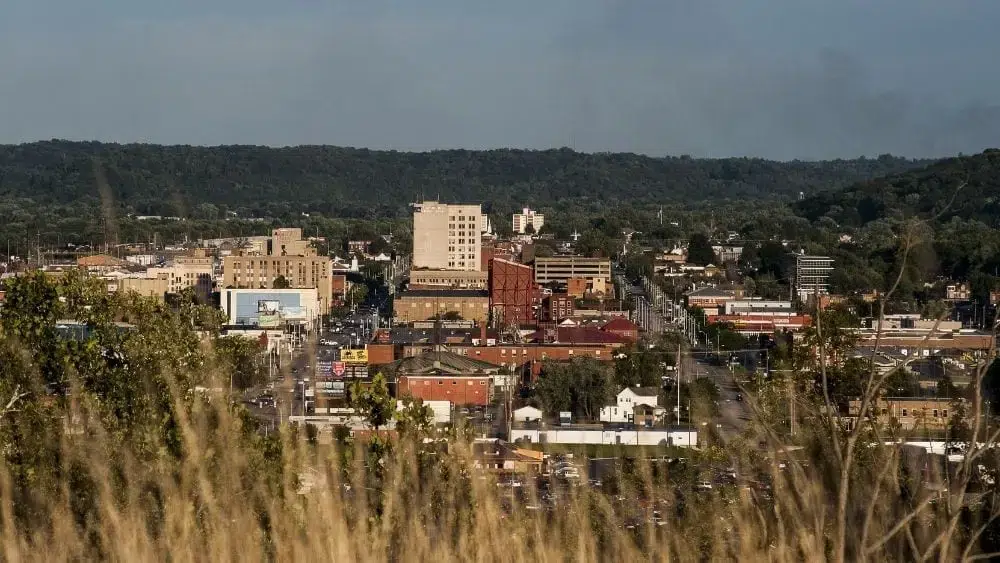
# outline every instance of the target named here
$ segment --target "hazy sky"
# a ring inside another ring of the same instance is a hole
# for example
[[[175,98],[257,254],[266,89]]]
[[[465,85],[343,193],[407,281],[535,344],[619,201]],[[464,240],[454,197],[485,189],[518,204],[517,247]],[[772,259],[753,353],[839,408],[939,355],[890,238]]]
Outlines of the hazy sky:
[[[910,156],[936,156],[1000,146],[1000,2],[994,0],[543,0],[491,2],[471,0],[168,0],[6,0],[0,3],[0,143],[56,138],[196,144],[330,144],[416,150],[439,148],[568,147],[586,151],[634,151],[653,155],[762,156],[780,159],[850,157],[888,152]]]

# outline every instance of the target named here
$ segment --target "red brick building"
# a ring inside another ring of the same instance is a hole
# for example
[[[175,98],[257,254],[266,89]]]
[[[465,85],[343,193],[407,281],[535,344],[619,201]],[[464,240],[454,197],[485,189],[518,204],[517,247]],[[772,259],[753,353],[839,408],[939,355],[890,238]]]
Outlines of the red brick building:
[[[545,298],[543,305],[544,313],[542,320],[549,322],[557,322],[568,317],[572,317],[575,313],[575,302],[573,298],[566,294],[551,294]]]
[[[533,268],[513,261],[495,258],[489,261],[489,278],[491,317],[493,326],[534,325],[537,321],[534,274]]]
[[[456,355],[511,369],[525,381],[539,375],[543,361],[568,361],[574,358],[587,357],[602,361],[612,361],[617,350],[627,345],[614,335],[608,335],[613,342],[596,343],[589,342],[545,344],[541,343],[507,344],[488,346],[469,344],[460,344],[447,346],[448,351]],[[391,363],[390,356],[396,359],[420,356],[428,353],[435,348],[433,344],[415,343],[406,345],[380,344],[368,344],[370,365],[381,365]]]
[[[409,396],[426,400],[447,400],[456,405],[472,405],[485,406],[490,403],[494,384],[494,376],[500,372],[500,366],[454,353],[438,350],[400,360],[395,366],[397,377],[397,397]]]
[[[570,297],[583,298],[587,292],[588,284],[588,280],[585,278],[568,278],[566,284],[566,292]]]
[[[604,324],[601,328],[602,331],[614,334],[629,342],[635,342],[638,340],[640,328],[636,324],[625,318],[621,317],[617,317]]]
[[[343,304],[347,294],[348,284],[346,275],[340,274],[334,274],[330,276],[331,284],[331,294],[332,292],[331,302],[335,304]]]

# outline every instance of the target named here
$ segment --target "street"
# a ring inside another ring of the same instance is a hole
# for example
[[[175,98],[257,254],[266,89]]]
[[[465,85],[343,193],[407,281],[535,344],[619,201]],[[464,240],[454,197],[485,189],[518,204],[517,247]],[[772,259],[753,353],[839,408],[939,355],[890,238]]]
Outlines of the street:
[[[731,371],[727,366],[713,365],[705,359],[695,358],[690,352],[684,355],[684,363],[682,369],[682,376],[685,382],[694,380],[700,377],[706,377],[714,382],[719,391],[719,417],[709,424],[717,424],[716,429],[724,440],[729,440],[742,432],[750,418],[750,412],[748,403],[742,400],[742,396]]]

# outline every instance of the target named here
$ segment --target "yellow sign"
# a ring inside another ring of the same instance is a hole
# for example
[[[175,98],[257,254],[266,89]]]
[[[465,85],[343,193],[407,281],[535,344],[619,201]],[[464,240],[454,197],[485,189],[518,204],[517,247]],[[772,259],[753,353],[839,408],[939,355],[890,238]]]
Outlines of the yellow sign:
[[[258,326],[262,328],[272,328],[280,326],[280,321],[281,319],[279,315],[271,314],[260,314],[258,317]]]
[[[368,364],[368,353],[367,349],[342,349],[340,353],[340,361],[349,364]]]

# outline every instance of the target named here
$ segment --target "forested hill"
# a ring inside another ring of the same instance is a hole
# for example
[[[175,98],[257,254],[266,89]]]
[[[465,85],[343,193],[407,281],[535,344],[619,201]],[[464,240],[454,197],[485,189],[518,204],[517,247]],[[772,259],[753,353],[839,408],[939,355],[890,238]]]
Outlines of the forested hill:
[[[143,214],[188,216],[197,205],[209,203],[246,214],[277,216],[309,210],[336,216],[378,216],[395,216],[407,213],[406,204],[422,198],[489,203],[492,209],[513,209],[525,203],[542,207],[567,198],[668,203],[727,198],[790,198],[922,166],[929,163],[893,157],[815,162],[777,162],[751,158],[699,159],[684,157],[654,158],[632,154],[585,154],[566,149],[538,151],[516,150],[467,151],[453,150],[413,153],[319,146],[276,148],[249,146],[196,147],[192,146],[124,145],[89,142],[54,141],[0,146],[0,198],[16,198],[25,203],[96,206],[101,199],[98,178],[106,179],[105,198],[121,211]]]
[[[980,154],[946,159],[922,168],[860,182],[846,189],[825,191],[798,202],[793,206],[797,214],[811,221],[816,221],[826,216],[841,225],[851,227],[863,226],[881,219],[892,220],[897,218],[919,216],[926,217],[937,216],[941,224],[956,218],[966,221],[978,221],[992,228],[1000,228],[1000,149],[989,149]]]

